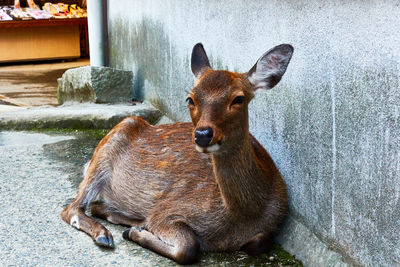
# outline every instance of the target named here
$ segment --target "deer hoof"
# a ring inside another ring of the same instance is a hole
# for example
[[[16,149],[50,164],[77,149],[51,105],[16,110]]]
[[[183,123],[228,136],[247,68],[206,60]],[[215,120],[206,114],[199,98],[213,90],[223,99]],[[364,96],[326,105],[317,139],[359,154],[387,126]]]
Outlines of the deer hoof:
[[[113,248],[115,247],[113,239],[110,235],[110,237],[103,236],[99,236],[101,237],[98,237],[95,241],[96,244],[100,246],[109,248]]]
[[[130,231],[130,227],[129,229],[127,229],[122,233],[122,237],[126,240],[130,240],[129,235]]]
[[[146,227],[142,226],[138,228],[134,226],[132,226],[132,227],[124,231],[122,235],[125,240],[129,240],[136,241],[137,238],[134,237],[138,237],[138,233],[139,233],[146,229],[144,228]]]
[[[130,234],[132,230],[135,231],[141,232],[144,228],[140,227],[141,228],[138,228],[134,226],[132,226],[132,227],[124,231],[122,235],[124,239],[129,240],[131,240]]]

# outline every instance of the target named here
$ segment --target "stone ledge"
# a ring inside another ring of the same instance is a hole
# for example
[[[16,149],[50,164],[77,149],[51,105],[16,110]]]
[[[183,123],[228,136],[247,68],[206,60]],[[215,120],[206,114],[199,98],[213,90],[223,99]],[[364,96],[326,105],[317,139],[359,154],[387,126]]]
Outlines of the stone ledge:
[[[87,129],[110,129],[126,117],[133,115],[141,117],[153,125],[158,122],[162,115],[160,111],[147,104],[139,104],[134,106],[121,104],[115,105],[84,103],[86,104],[65,105],[57,107],[45,107],[23,108],[18,110],[0,113],[0,130],[28,130],[38,128],[58,128]]]

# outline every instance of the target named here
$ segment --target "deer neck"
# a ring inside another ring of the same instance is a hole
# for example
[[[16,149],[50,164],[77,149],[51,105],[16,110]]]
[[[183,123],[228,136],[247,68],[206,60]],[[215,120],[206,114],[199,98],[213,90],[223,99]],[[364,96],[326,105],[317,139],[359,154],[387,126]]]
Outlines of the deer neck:
[[[270,182],[266,174],[262,169],[257,162],[256,155],[254,154],[249,134],[247,134],[239,144],[235,145],[235,148],[226,152],[212,155],[213,169],[226,209],[232,214],[250,215],[259,215],[263,209],[269,194]]]

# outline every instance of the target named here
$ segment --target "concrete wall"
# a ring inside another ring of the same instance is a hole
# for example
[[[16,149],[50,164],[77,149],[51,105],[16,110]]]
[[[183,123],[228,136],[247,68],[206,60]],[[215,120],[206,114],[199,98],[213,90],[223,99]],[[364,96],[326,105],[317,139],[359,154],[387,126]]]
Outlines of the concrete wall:
[[[184,100],[193,83],[189,64],[191,49],[196,42],[203,43],[214,67],[246,72],[264,52],[279,43],[291,43],[295,48],[294,56],[281,83],[269,92],[258,92],[250,107],[251,131],[269,151],[280,169],[288,185],[290,196],[290,215],[279,239],[287,249],[301,259],[306,265],[323,266],[341,265],[343,261],[350,264],[376,266],[400,266],[400,117],[400,88],[399,84],[400,64],[400,8],[397,1],[237,1],[221,1],[109,0],[110,67],[134,71],[136,79],[134,93],[136,97],[149,99],[175,120],[189,120]]]

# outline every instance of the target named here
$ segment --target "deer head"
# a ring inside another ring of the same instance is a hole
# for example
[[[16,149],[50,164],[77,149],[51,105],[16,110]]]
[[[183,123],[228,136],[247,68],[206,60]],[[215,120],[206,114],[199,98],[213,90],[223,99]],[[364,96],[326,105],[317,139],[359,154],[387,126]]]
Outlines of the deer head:
[[[247,73],[238,73],[221,70],[212,70],[206,53],[201,43],[197,43],[193,49],[191,59],[191,68],[195,78],[194,86],[186,99],[194,127],[193,136],[193,141],[196,145],[196,149],[200,152],[223,153],[231,150],[242,143],[249,136],[248,113],[248,104],[254,96],[254,91],[261,89],[271,89],[279,82],[285,72],[293,52],[293,47],[288,44],[282,44],[275,47],[265,53],[261,57]]]

